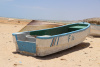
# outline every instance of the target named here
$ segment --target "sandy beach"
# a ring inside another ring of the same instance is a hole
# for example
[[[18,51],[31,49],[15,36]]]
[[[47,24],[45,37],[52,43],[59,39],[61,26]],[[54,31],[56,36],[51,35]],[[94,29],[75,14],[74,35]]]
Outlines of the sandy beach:
[[[71,48],[57,53],[50,55],[49,55],[45,57],[36,57],[28,56],[17,53],[16,52],[16,48],[14,42],[13,44],[12,33],[17,32],[27,24],[28,23],[21,24],[23,23],[12,23],[6,22],[8,23],[0,23],[0,67],[100,67],[100,37],[96,37],[90,36],[86,37],[86,39],[82,43],[77,45],[77,46]]]

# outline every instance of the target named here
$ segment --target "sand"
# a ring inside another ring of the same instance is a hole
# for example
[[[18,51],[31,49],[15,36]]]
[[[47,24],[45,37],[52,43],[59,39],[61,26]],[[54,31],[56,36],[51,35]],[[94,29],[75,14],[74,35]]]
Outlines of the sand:
[[[20,24],[20,23],[18,24],[0,23],[0,67],[100,67],[100,37],[94,37],[90,36],[85,39],[83,43],[79,44],[76,46],[71,48],[57,53],[44,57],[37,57],[27,56],[17,53],[16,52],[15,44],[13,43],[12,34],[13,33],[18,31],[26,25],[24,24]]]

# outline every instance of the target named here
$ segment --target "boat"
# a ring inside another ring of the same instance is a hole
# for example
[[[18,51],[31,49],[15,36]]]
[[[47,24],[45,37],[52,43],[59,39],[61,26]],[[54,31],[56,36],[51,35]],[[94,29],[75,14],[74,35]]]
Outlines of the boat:
[[[91,26],[90,35],[95,36],[100,36],[100,25],[95,24],[91,24]]]
[[[25,27],[22,28],[19,32],[29,31],[38,30],[50,28],[57,27],[64,25],[66,24],[62,23],[54,23],[43,21],[36,20],[32,20],[32,21],[28,23]]]
[[[78,23],[75,23],[67,25],[65,25],[57,27],[45,29],[39,30],[29,31],[21,32],[17,32],[12,34],[13,36],[14,43],[16,44],[16,52],[19,52],[26,55],[37,56],[44,56],[48,55],[64,50],[72,47],[79,44],[79,43],[83,42],[87,35],[89,35],[90,31],[90,24],[86,22],[82,22]]]

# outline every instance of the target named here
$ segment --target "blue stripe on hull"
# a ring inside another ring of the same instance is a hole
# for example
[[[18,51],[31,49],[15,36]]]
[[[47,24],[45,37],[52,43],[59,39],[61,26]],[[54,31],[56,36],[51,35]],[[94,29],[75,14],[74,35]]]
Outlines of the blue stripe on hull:
[[[19,41],[17,41],[18,47],[20,51],[24,51],[32,53],[36,53],[36,44],[31,42]]]
[[[58,39],[57,44],[58,46],[59,40],[59,36]]]

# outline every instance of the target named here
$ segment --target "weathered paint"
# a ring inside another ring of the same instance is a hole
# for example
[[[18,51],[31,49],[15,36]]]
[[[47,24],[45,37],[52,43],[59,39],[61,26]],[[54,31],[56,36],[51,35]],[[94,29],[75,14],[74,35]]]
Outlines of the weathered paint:
[[[58,36],[57,44],[58,46],[59,41],[59,37]]]
[[[19,50],[20,51],[24,51],[32,53],[36,53],[36,43],[29,42],[21,41],[17,41],[18,46]]]
[[[55,37],[54,39],[53,37],[50,47],[51,47],[55,45],[58,45],[59,41],[59,37]],[[70,41],[74,40],[74,36],[72,35],[68,35],[68,40],[66,38],[66,43],[68,41],[68,43],[70,39]]]

